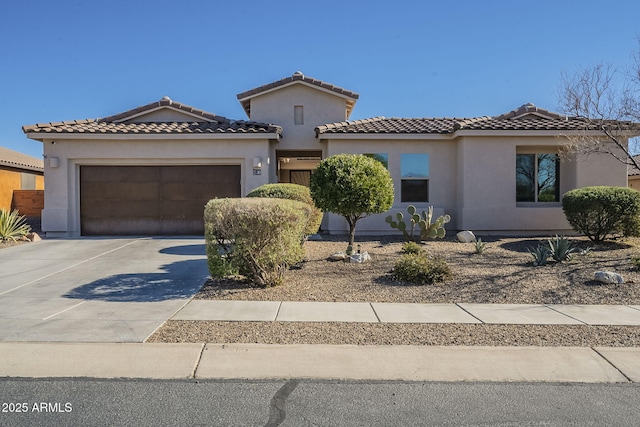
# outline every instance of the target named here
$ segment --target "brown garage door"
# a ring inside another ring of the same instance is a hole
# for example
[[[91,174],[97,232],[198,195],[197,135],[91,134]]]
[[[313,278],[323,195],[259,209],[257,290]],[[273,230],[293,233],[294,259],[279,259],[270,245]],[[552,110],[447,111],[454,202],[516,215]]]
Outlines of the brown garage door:
[[[203,213],[206,202],[215,197],[240,197],[240,165],[199,165],[195,166],[80,166],[80,194],[81,234],[86,235],[203,235]]]

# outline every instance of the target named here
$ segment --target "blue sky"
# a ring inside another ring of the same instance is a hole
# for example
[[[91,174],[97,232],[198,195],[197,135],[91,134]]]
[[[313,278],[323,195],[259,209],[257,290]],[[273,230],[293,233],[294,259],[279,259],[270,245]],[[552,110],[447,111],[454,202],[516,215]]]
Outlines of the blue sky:
[[[623,66],[631,63],[631,54],[638,50],[640,4],[637,0],[505,1],[323,1],[319,2],[267,1],[150,1],[120,0],[98,1],[4,1],[0,14],[0,145],[38,157],[42,154],[41,143],[27,139],[20,127],[27,124],[108,116],[170,96],[173,100],[234,119],[247,119],[235,94],[291,75],[297,71],[361,94],[350,119],[373,117],[469,117],[501,114],[528,102],[556,111],[561,74],[602,62]]]

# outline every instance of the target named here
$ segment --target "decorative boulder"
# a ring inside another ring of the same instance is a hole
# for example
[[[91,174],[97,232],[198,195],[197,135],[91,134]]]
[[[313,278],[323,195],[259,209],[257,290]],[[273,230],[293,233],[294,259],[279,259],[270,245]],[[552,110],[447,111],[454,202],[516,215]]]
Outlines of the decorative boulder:
[[[473,232],[468,230],[464,231],[461,231],[456,234],[456,236],[460,242],[465,243],[469,243],[473,242],[477,239],[476,238]]]
[[[607,284],[620,284],[624,283],[623,277],[619,274],[613,272],[603,271],[597,271],[594,276],[594,280]]]
[[[371,259],[370,255],[365,250],[365,252],[353,254],[350,257],[352,262],[358,263],[362,263]]]
[[[342,251],[340,251],[329,256],[329,260],[334,261],[344,261],[347,257],[347,255]]]

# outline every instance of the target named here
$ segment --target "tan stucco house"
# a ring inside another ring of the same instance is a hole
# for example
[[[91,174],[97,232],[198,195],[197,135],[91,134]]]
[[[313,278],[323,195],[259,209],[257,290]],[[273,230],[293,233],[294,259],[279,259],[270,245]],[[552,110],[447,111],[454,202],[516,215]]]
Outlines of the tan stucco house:
[[[310,175],[321,159],[340,153],[354,153],[375,156],[386,164],[395,183],[395,203],[391,212],[404,211],[410,203],[423,210],[432,205],[437,213],[451,214],[450,230],[469,229],[483,233],[550,233],[570,230],[560,204],[562,194],[571,189],[589,185],[627,186],[627,167],[610,156],[594,156],[573,161],[561,160],[557,151],[565,136],[588,132],[598,135],[598,131],[585,128],[585,122],[577,118],[564,116],[527,104],[499,116],[468,118],[375,118],[348,121],[359,94],[296,72],[292,76],[240,93],[237,97],[250,121],[228,119],[167,99],[97,120],[81,120],[23,126],[26,136],[44,143],[46,185],[42,229],[50,236],[141,234],[197,234],[202,232],[202,207],[212,197],[240,197],[262,184],[273,182],[308,184]],[[381,214],[366,218],[358,223],[358,233],[393,233]],[[335,234],[348,230],[343,217],[326,214],[322,229]]]

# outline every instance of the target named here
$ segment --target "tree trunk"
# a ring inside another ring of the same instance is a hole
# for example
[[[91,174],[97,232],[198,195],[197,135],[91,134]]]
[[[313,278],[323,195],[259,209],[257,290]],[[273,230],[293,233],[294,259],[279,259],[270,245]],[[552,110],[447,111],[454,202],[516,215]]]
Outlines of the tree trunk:
[[[355,235],[356,223],[359,218],[345,217],[346,218],[349,225],[349,245],[353,246],[355,238]]]

